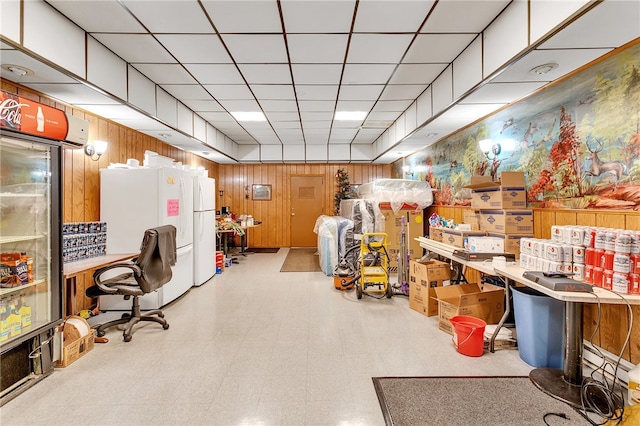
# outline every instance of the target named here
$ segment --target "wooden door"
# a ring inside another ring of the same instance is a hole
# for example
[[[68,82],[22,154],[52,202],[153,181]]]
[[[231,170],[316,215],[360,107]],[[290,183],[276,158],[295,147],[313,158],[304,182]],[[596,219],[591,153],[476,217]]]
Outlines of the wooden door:
[[[291,207],[290,218],[290,230],[291,236],[290,243],[291,247],[317,247],[317,236],[313,231],[317,218],[324,213],[324,177],[320,176],[292,176],[290,188],[290,203]]]

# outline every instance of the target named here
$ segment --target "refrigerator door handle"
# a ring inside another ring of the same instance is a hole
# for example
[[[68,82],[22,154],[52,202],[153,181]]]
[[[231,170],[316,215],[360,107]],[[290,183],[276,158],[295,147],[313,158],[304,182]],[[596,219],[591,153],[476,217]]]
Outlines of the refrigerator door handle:
[[[179,211],[180,237],[183,237],[185,230],[185,210],[186,206],[184,205],[186,200],[185,193],[184,180],[185,179],[181,178],[179,188],[179,200],[182,205]]]

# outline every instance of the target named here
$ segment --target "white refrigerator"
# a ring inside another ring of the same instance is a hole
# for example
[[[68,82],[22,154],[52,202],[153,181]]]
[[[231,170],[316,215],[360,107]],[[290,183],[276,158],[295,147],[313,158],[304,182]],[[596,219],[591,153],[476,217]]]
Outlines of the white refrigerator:
[[[101,220],[107,223],[107,253],[138,253],[146,229],[164,225],[174,225],[177,230],[176,235],[177,257],[176,265],[172,267],[173,278],[158,290],[140,298],[141,310],[157,309],[180,297],[193,286],[193,177],[191,172],[172,167],[144,168],[112,168],[100,170],[100,194]],[[101,296],[100,305],[101,310],[131,310],[131,300],[124,300],[122,296],[110,296]]]
[[[200,286],[206,282],[215,275],[216,262],[215,258],[216,254],[215,209],[215,197],[216,193],[215,184],[215,179],[203,176],[194,176],[193,213],[194,269],[194,286]]]

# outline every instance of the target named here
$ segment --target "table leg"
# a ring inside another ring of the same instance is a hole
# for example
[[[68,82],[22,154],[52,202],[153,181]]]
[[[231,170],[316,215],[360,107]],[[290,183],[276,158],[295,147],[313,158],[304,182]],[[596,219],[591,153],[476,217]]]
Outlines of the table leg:
[[[509,288],[511,280],[500,278],[504,281],[505,287],[505,309],[504,313],[499,322],[490,340],[490,344],[489,349],[491,353],[495,353],[495,341],[499,332],[506,321],[510,313],[510,290]]]
[[[582,408],[581,389],[583,380],[582,369],[583,325],[582,318],[583,304],[578,302],[565,302],[565,332],[564,365],[563,370],[548,368],[539,368],[532,370],[529,376],[531,381],[542,391],[558,399],[575,407]]]

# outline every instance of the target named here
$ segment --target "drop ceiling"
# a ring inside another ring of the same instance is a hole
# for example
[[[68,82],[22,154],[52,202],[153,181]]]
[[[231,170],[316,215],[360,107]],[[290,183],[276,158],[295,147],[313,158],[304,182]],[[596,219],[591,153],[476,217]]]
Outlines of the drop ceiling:
[[[443,78],[466,49],[483,38],[491,23],[515,2],[507,0],[380,1],[376,0],[303,1],[297,0],[220,1],[111,0],[88,1],[48,0],[42,7],[52,7],[87,34],[86,42],[107,49],[127,64],[127,80],[136,77],[141,84],[104,90],[2,37],[2,64],[18,64],[34,71],[33,75],[17,76],[2,68],[2,76],[69,103],[220,163],[263,161],[287,162],[287,157],[277,153],[302,146],[301,154],[291,162],[316,162],[312,153],[333,152],[319,157],[320,161],[388,163],[424,147],[559,78],[640,35],[639,2],[609,0],[597,5],[583,0],[584,7],[526,51],[504,63],[450,103],[436,105],[431,97],[428,107],[436,113],[405,129],[405,117],[414,115],[426,93],[442,90],[433,82]],[[127,102],[145,89],[144,82],[166,99],[177,100],[177,120],[162,119],[175,111],[162,111],[158,99],[155,105]],[[267,121],[253,122],[237,121],[230,113],[241,111],[262,111]],[[335,111],[366,111],[365,119],[357,121],[334,121]],[[545,75],[530,74],[529,69],[548,62],[558,63],[560,67]],[[101,72],[107,80],[109,68],[95,66],[94,75]],[[225,142],[213,144],[210,139],[222,138]],[[369,153],[359,157],[355,152]]]

